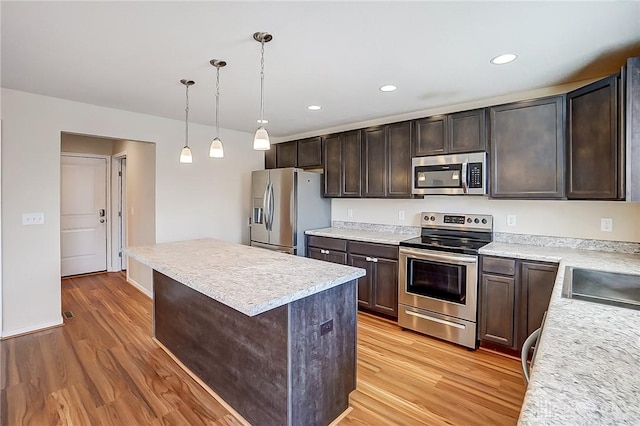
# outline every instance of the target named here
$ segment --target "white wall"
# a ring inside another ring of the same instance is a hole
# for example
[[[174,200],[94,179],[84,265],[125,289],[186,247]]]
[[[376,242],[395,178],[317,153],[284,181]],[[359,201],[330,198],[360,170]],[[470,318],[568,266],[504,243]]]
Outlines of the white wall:
[[[209,142],[215,131],[212,126],[190,125],[190,142],[194,155],[194,164],[188,165],[178,163],[179,152],[184,143],[184,122],[36,95],[3,88],[1,92],[2,148],[2,289],[3,337],[61,323],[60,282],[60,172],[59,161],[61,132],[152,142],[156,143],[156,242],[213,236],[235,242],[248,241],[250,170],[263,168],[263,154],[252,149],[252,134],[221,130],[221,137],[225,144],[225,159],[216,161],[207,157]],[[25,212],[44,212],[46,224],[37,226],[21,226],[21,215]]]
[[[462,196],[425,196],[426,199],[402,200],[338,199],[332,200],[332,220],[412,226],[420,226],[420,213],[426,211],[460,213],[491,214],[494,218],[494,230],[498,232],[608,240],[615,241],[640,242],[640,203],[587,201],[493,200],[484,197]],[[613,219],[613,232],[600,232],[600,220],[604,217]],[[507,227],[506,221],[506,214],[516,214],[516,227]],[[401,222],[398,218],[398,210],[405,210],[405,220]],[[352,209],[353,216],[349,217],[349,209]]]
[[[156,196],[155,192],[156,176],[156,145],[152,143],[139,142],[126,140],[113,142],[113,154],[126,153],[126,198],[125,203],[126,209],[124,213],[126,218],[126,246],[150,245],[156,243]],[[127,264],[127,279],[147,294],[152,295],[153,282],[151,269],[130,258]]]

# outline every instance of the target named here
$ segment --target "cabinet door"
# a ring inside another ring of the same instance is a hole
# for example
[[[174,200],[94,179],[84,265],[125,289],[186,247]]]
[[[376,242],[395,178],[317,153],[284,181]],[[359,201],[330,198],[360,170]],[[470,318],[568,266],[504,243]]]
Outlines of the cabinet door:
[[[618,75],[613,75],[567,94],[567,118],[568,122],[567,137],[567,197],[571,199],[619,199],[625,195],[618,192],[620,185],[622,166],[619,161],[622,148],[622,139],[619,134],[618,123]]]
[[[324,197],[342,197],[342,134],[333,134],[323,138],[323,142],[324,158],[325,160],[323,168],[324,172]]]
[[[412,148],[413,143],[412,136],[412,122],[402,122],[387,125],[387,150],[388,154],[387,189],[387,196],[397,198],[411,198]]]
[[[349,254],[348,257],[349,261],[349,265],[356,267],[361,268],[366,270],[366,275],[362,277],[358,278],[358,305],[367,308],[373,308],[374,306],[373,302],[372,281],[372,262],[366,261],[366,256]]]
[[[373,298],[374,304],[373,308],[378,311],[394,317],[398,317],[398,261],[380,258],[377,258],[377,262],[373,263],[375,271],[373,275],[374,279],[373,286],[374,297]]]
[[[275,144],[276,152],[276,168],[296,167],[297,155],[297,141],[291,141],[287,142]]]
[[[343,252],[329,250],[328,249],[329,253],[325,254],[325,259],[326,261],[338,264],[347,265],[347,253]]]
[[[343,133],[343,148],[342,179],[343,183],[342,196],[347,197],[360,197],[362,193],[361,188],[361,134],[360,130]]]
[[[325,258],[325,254],[321,252],[321,249],[313,247],[307,247],[306,257],[319,260],[326,260]]]
[[[297,152],[297,167],[304,168],[321,167],[323,166],[322,157],[322,141],[321,137],[312,137],[314,138],[309,138],[298,141]]]
[[[636,57],[627,59],[627,63],[623,70],[623,84],[620,86],[625,90],[621,97],[624,101],[624,117],[625,125],[620,127],[626,130],[624,135],[626,147],[625,153],[626,169],[626,180],[625,184],[626,200],[635,202],[640,201],[640,167],[636,167],[640,162],[640,57]]]
[[[374,127],[363,130],[363,197],[373,197],[384,198],[386,194],[386,181],[387,165],[386,133],[384,127]]]
[[[270,149],[266,151],[265,152],[265,169],[272,169],[276,168],[276,148],[272,145]]]
[[[526,318],[521,317],[520,325],[519,348],[523,344],[525,339],[534,331],[541,326],[544,313],[548,308],[557,273],[558,265],[543,263],[523,261],[520,264],[520,271],[521,299],[521,313],[526,314]]]
[[[564,96],[557,96],[537,100],[508,104],[490,108],[491,126],[491,141],[490,145],[491,163],[491,196],[495,198],[562,198],[564,193]]]
[[[515,280],[511,277],[506,277],[487,274],[482,274],[480,284],[480,296],[479,339],[510,347],[514,347],[515,301]]]
[[[448,118],[449,142],[449,153],[455,153],[482,151],[486,150],[486,142],[487,138],[486,125],[486,109],[480,109],[450,114]]]
[[[446,153],[447,128],[445,115],[444,115],[415,120],[415,151],[414,156],[422,156],[442,154]]]

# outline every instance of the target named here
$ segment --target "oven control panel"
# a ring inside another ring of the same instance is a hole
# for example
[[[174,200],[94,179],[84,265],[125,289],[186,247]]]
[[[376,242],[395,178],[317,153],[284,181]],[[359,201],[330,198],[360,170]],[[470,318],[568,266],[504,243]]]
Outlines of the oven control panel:
[[[422,212],[421,227],[436,228],[444,228],[459,229],[476,230],[491,231],[493,228],[493,219],[491,215],[464,214],[448,213],[444,213]]]

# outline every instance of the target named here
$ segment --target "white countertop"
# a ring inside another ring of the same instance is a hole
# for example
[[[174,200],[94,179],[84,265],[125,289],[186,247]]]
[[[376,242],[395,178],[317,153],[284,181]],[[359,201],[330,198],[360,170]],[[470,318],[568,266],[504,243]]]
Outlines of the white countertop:
[[[125,254],[169,277],[249,316],[253,316],[358,278],[365,275],[365,270],[321,261],[213,239],[195,240],[165,243],[148,246],[126,248]]]
[[[319,229],[305,231],[305,235],[310,235],[342,239],[366,242],[381,243],[381,244],[398,245],[402,241],[418,236],[420,232],[413,234],[394,232],[383,232],[379,231],[355,229],[334,227]]]
[[[480,254],[544,261],[559,262],[559,268],[544,327],[538,346],[535,363],[519,419],[519,425],[602,425],[640,424],[640,311],[561,297],[565,268],[569,266],[640,275],[640,255],[512,244],[494,242],[480,249]]]

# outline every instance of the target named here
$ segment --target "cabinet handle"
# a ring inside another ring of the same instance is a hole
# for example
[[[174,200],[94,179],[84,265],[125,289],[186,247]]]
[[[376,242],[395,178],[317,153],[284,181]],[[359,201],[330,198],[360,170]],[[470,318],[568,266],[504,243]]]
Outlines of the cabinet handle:
[[[378,261],[378,259],[376,258],[372,258],[372,262],[377,263]]]
[[[330,253],[329,250],[326,250],[322,249],[320,250],[321,254],[328,254]]]
[[[366,259],[367,262],[371,262],[372,260],[372,258],[367,256]]]

